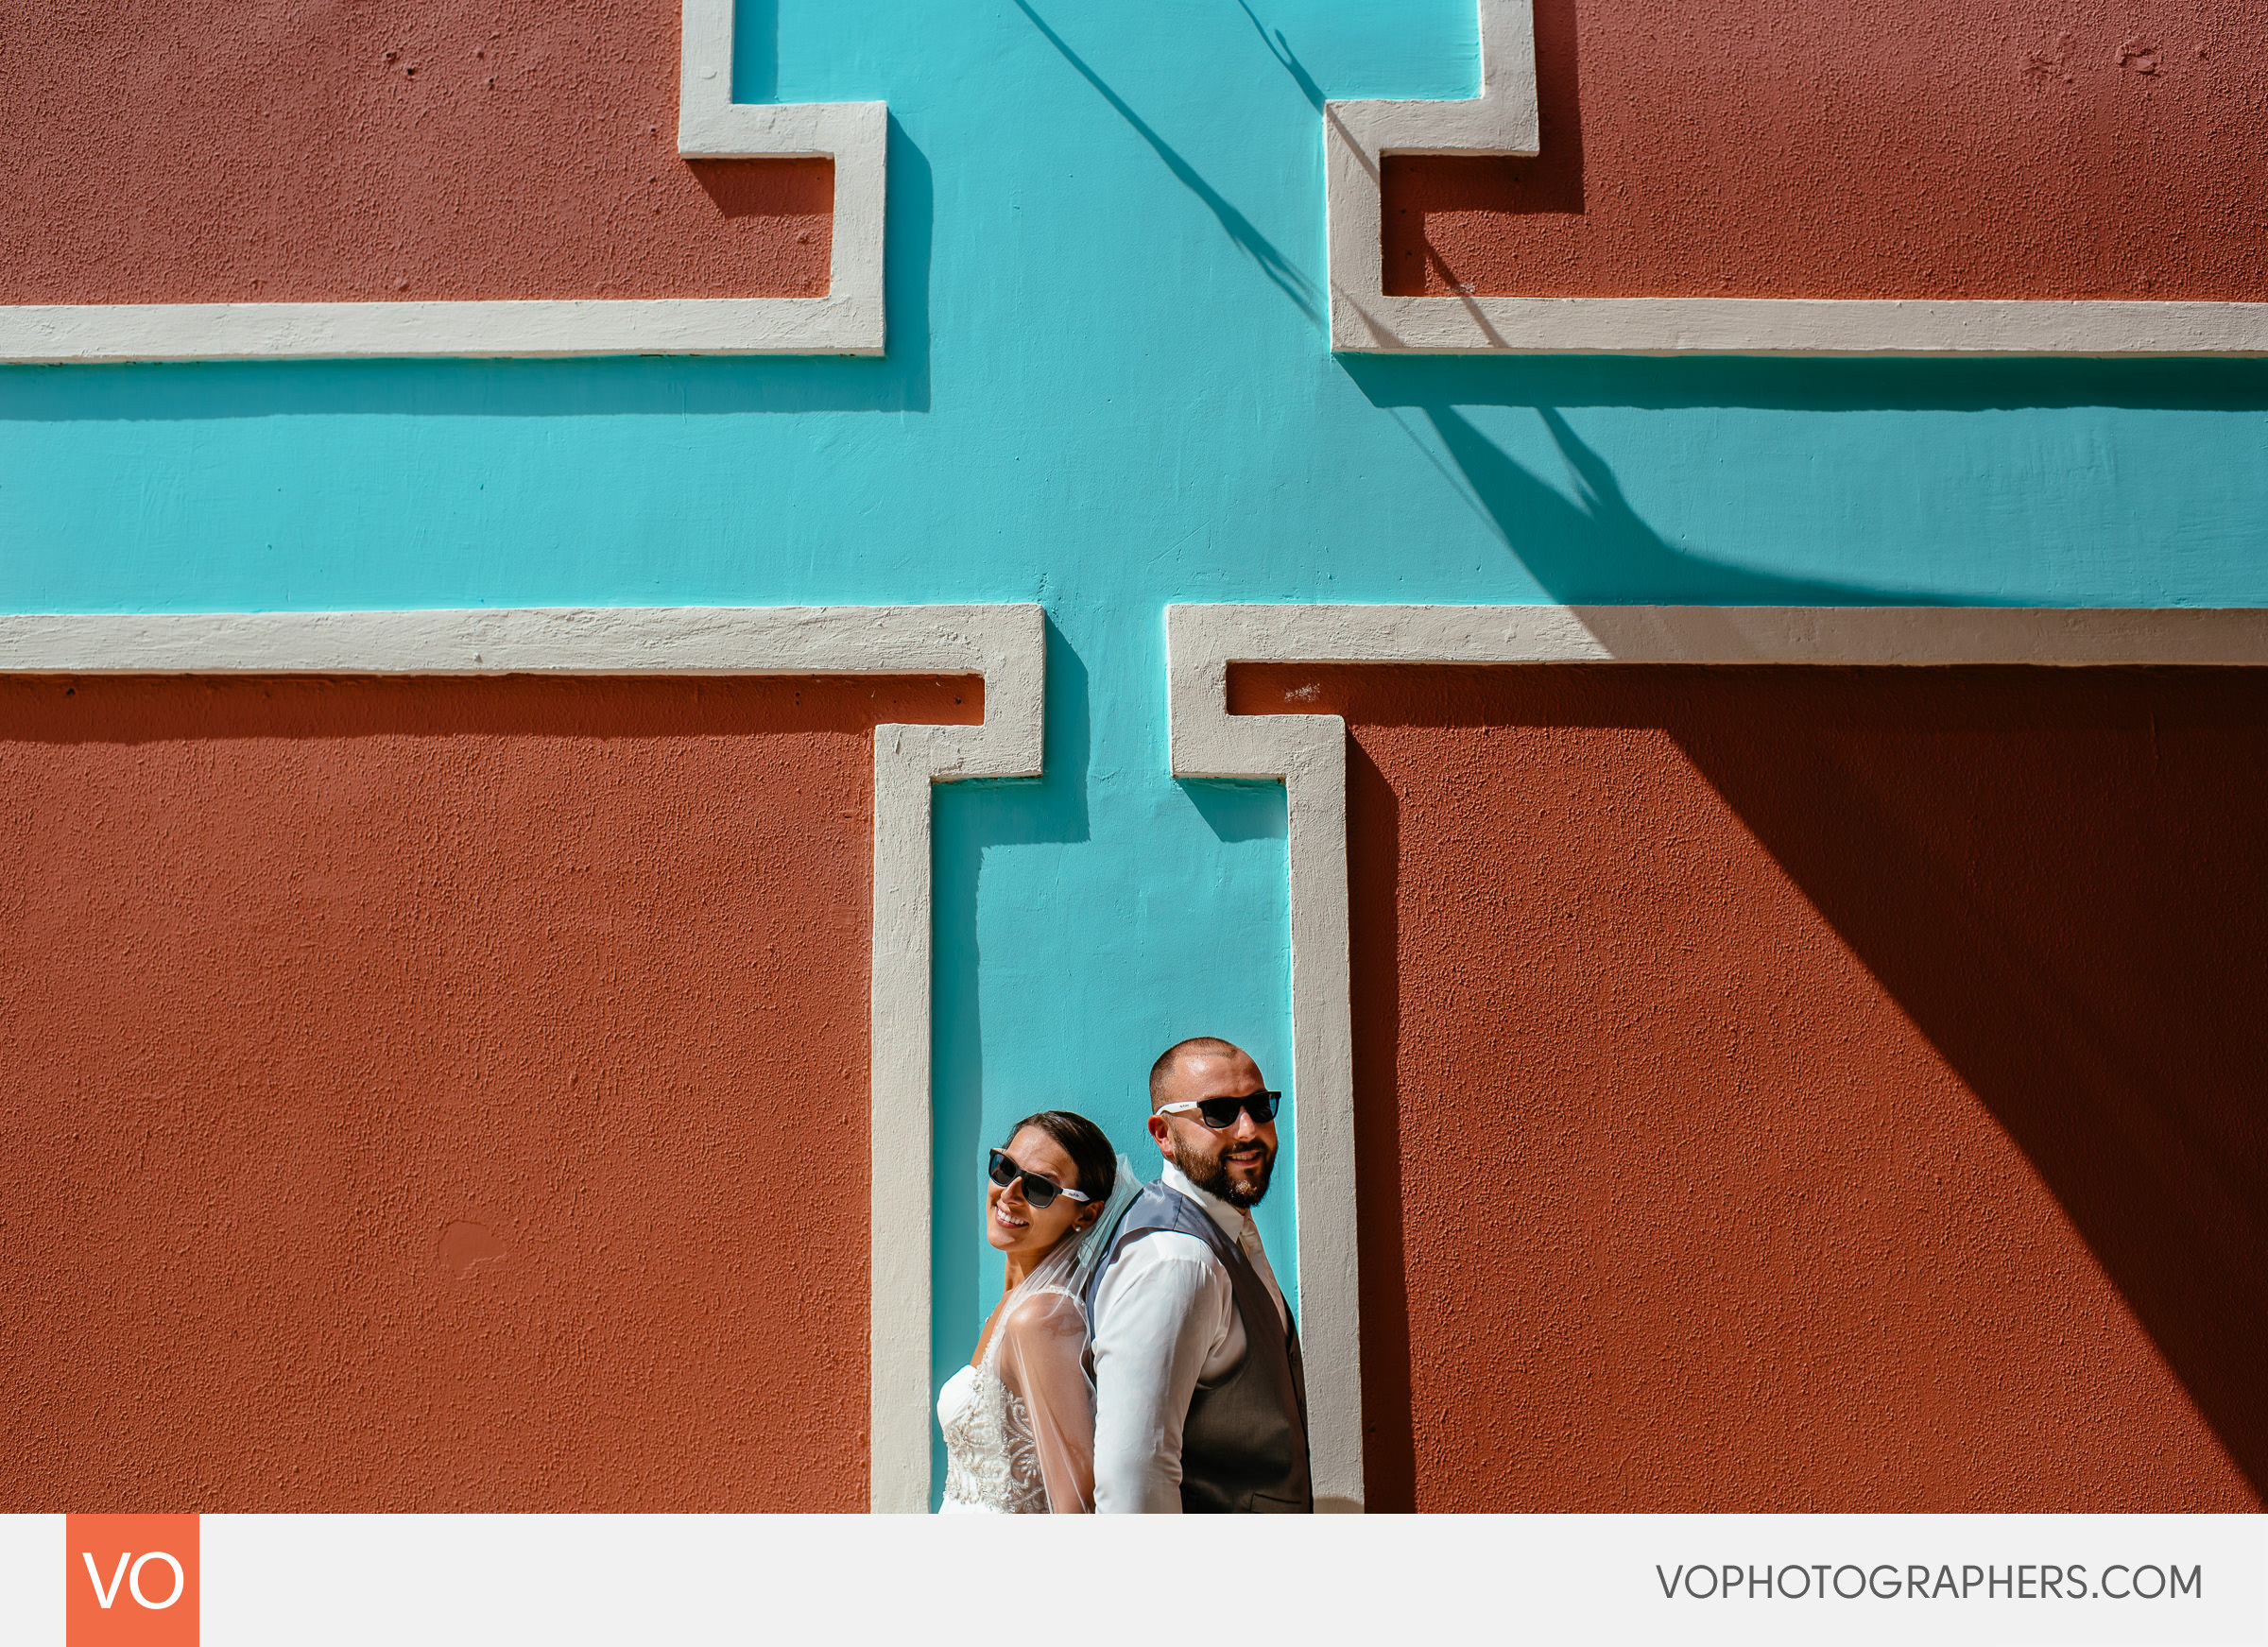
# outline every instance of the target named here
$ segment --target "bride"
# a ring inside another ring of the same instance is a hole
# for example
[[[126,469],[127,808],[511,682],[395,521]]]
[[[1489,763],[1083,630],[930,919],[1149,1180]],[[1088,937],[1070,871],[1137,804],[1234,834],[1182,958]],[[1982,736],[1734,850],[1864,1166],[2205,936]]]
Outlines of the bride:
[[[959,1369],[943,1386],[936,1408],[949,1456],[942,1513],[1085,1513],[1092,1511],[1093,1391],[1085,1367],[1087,1326],[1077,1293],[1111,1223],[1140,1184],[1098,1127],[1076,1113],[1050,1110],[1027,1117],[1015,1125],[1005,1148],[989,1151],[985,1227],[989,1244],[1006,1256],[1006,1283],[1002,1299],[986,1324],[970,1364]]]

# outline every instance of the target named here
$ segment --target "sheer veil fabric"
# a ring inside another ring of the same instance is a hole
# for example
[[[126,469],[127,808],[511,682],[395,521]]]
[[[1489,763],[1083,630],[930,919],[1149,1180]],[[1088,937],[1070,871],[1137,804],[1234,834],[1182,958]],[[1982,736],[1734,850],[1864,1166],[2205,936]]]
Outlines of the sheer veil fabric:
[[[1088,1330],[1079,1297],[1085,1280],[1108,1250],[1108,1236],[1142,1185],[1123,1154],[1112,1193],[1087,1237],[1060,1242],[1005,1299],[981,1360],[955,1372],[940,1393],[937,1411],[949,1455],[942,1514],[1090,1513],[1093,1506],[1093,1390],[1086,1366]]]

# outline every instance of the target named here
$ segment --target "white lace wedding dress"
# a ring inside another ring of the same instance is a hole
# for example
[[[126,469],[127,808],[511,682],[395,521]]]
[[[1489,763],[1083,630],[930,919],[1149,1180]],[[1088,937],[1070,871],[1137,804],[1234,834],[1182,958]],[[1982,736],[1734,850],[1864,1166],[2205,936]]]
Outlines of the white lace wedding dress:
[[[1050,1258],[1005,1301],[980,1361],[956,1371],[940,1391],[937,1411],[949,1456],[942,1514],[1080,1513],[1092,1509],[1092,1391],[1084,1367],[1086,1325],[1080,1305],[1065,1284],[1069,1267]]]

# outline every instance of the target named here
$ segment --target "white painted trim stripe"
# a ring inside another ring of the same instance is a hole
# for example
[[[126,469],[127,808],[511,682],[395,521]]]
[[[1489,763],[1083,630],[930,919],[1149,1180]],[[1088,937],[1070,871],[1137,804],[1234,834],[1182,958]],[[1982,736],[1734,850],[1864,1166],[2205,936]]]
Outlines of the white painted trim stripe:
[[[1447,100],[1334,100],[1324,105],[1326,239],[1332,350],[1345,352],[1425,352],[1423,339],[1455,324],[1440,306],[1460,307],[1456,299],[1390,299],[1383,296],[1383,157],[1404,154],[1536,155],[1540,146],[1530,0],[1476,0],[1482,84],[1476,98]],[[1388,305],[1419,305],[1407,313]],[[1469,319],[1458,336],[1472,334]]]
[[[1165,611],[1171,770],[1176,777],[1282,781],[1286,789],[1294,1072],[1299,1124],[1296,1174],[1302,1339],[1307,1350],[1311,1450],[1318,1503],[1360,1508],[1364,1491],[1354,1151],[1344,719],[1334,714],[1229,715],[1226,684],[1230,662],[1439,664],[1637,663],[1929,666],[2000,664],[2070,667],[2141,665],[2268,666],[2268,609],[1717,608],[1687,607],[1174,605]]]
[[[825,157],[835,162],[830,288],[823,298],[791,298],[0,305],[0,364],[83,364],[319,358],[551,357],[635,354],[882,354],[885,347],[884,281],[887,121],[885,104],[742,105],[730,101],[734,0],[682,0],[679,151],[686,159]]]
[[[1228,662],[1455,663],[1492,664],[1579,662],[1865,665],[2026,664],[2047,666],[2268,665],[2268,609],[2149,608],[1574,606],[1255,605],[1169,606],[1169,642],[1211,660],[1221,673],[1201,681],[1177,673],[1172,683],[1177,695],[1201,689],[1217,711]],[[1198,699],[1177,695],[1175,711],[1195,711]]]
[[[1476,0],[1482,65],[1481,94],[1472,99],[1335,101],[1325,104],[1326,206],[1332,350],[1341,352],[1701,354],[1911,356],[2066,355],[2102,357],[2268,355],[2268,301],[1990,300],[1673,298],[1391,297],[1383,293],[1382,162],[1384,156],[1418,154],[1535,155],[1541,149],[1530,0]]]
[[[930,1486],[931,1012],[931,783],[946,780],[1040,776],[1042,757],[1045,630],[1038,605],[876,608],[615,609],[0,616],[0,675],[295,674],[473,677],[531,673],[587,677],[981,674],[986,687],[982,726],[887,725],[876,728],[872,901],[869,1504],[874,1511],[926,1513]]]
[[[364,358],[547,358],[631,354],[880,354],[881,340],[854,341],[849,308],[831,297],[816,299],[592,300],[394,302],[228,303],[0,306],[0,365]]]
[[[831,157],[834,163],[835,187],[829,295],[825,298],[745,300],[767,305],[774,333],[798,337],[797,352],[818,352],[821,339],[832,352],[881,354],[885,340],[884,300],[887,114],[885,102],[755,106],[731,102],[731,66],[735,0],[682,0],[679,150],[683,159]],[[788,352],[767,343],[755,352]]]
[[[1675,298],[1379,297],[1334,307],[1334,348],[1346,352],[1688,354],[1912,357],[2070,356],[2096,358],[2268,355],[2268,302],[1853,300]],[[1349,327],[1344,342],[1336,329],[1343,317]]]

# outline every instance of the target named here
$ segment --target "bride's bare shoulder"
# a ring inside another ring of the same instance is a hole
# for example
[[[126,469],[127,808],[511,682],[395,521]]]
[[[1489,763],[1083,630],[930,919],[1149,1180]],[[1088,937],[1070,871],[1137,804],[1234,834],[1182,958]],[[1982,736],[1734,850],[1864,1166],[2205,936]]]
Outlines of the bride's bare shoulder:
[[[1065,1339],[1083,1342],[1087,1330],[1084,1313],[1076,1299],[1062,1291],[1051,1289],[1033,1292],[1015,1301],[1006,1312],[1000,1328],[1014,1341],[1026,1348]]]

